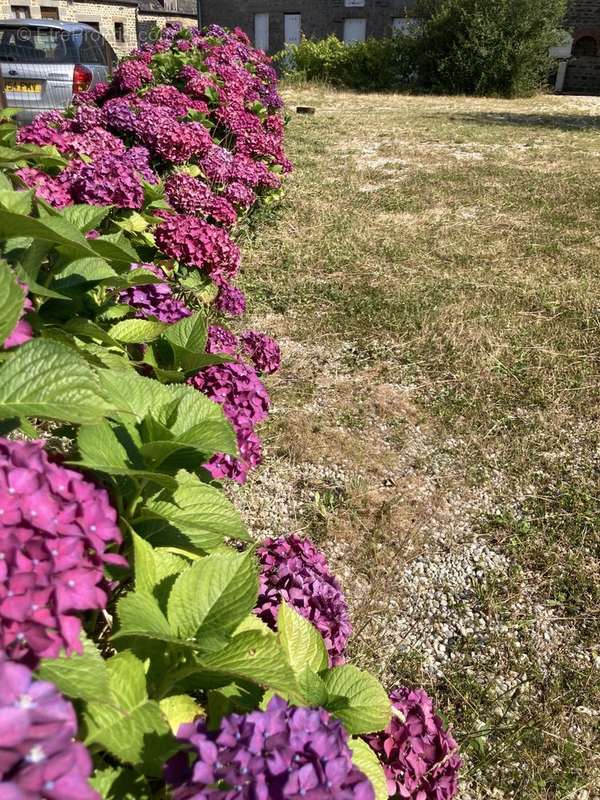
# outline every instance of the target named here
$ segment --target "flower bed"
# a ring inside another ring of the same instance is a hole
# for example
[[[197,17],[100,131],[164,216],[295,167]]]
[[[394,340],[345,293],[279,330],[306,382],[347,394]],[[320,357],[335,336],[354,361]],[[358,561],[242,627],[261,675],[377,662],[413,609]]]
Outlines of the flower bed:
[[[386,798],[391,790],[405,797],[449,799],[456,789],[457,749],[421,695],[391,702],[376,678],[345,662],[350,627],[346,601],[322,554],[309,542],[291,535],[253,547],[241,518],[222,491],[222,480],[244,481],[262,457],[256,426],[267,417],[271,400],[261,378],[279,369],[279,347],[267,334],[251,330],[236,335],[225,326],[227,317],[244,313],[245,297],[233,283],[241,261],[235,231],[255,206],[273,201],[290,166],[283,151],[283,125],[275,75],[267,59],[240,32],[167,28],[159,39],[121,63],[112,82],[80,95],[67,114],[50,112],[17,133],[5,111],[0,136],[0,444],[0,796],[8,800],[108,798]]]

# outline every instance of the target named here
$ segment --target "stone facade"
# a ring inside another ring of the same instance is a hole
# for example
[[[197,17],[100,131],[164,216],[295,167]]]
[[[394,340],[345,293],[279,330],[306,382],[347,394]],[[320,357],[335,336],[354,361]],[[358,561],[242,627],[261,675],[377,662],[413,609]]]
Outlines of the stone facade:
[[[276,52],[284,47],[285,39],[285,15],[300,15],[300,26],[302,33],[308,37],[322,38],[332,33],[343,39],[347,19],[365,20],[364,27],[365,35],[378,37],[391,34],[394,21],[409,17],[415,0],[204,0],[199,0],[203,25],[217,24],[229,27],[240,26],[253,40],[255,35],[255,16],[268,14],[268,52]]]
[[[570,0],[567,16],[566,25],[572,37],[571,55],[567,62],[564,83],[562,90],[569,93],[600,94],[600,0]]]
[[[184,25],[195,25],[197,21],[197,11],[196,0],[149,0],[142,2],[135,0],[0,0],[0,19],[22,16],[36,19],[53,16],[65,22],[83,22],[91,24],[99,30],[112,46],[119,56],[127,55],[139,42],[147,39],[151,30],[157,25],[162,26],[168,21],[177,21]]]

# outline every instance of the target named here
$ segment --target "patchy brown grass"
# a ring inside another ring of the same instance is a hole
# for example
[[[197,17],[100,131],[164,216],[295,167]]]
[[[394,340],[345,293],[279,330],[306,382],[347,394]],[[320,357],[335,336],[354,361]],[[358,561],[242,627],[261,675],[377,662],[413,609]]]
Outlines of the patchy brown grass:
[[[288,105],[316,105],[315,117],[291,116],[287,146],[296,165],[283,205],[264,212],[268,223],[247,233],[245,282],[254,303],[255,323],[283,338],[285,367],[271,385],[276,411],[267,430],[267,464],[241,496],[258,533],[294,527],[312,534],[328,552],[348,592],[355,622],[353,657],[378,672],[387,683],[425,683],[455,727],[466,757],[464,798],[600,799],[600,705],[599,478],[600,238],[600,100],[543,96],[518,101],[352,94],[307,87],[287,91]]]

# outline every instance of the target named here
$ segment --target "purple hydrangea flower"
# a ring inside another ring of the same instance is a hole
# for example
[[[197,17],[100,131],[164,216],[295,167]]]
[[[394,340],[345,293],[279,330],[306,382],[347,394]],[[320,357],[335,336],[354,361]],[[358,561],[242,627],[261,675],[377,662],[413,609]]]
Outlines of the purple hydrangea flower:
[[[39,146],[51,145],[56,146],[62,153],[66,148],[68,138],[66,134],[68,127],[68,122],[59,111],[48,111],[40,114],[28,125],[21,128],[17,131],[17,142],[33,144]]]
[[[171,324],[191,315],[191,311],[182,301],[175,298],[171,286],[166,283],[143,284],[125,289],[119,293],[119,302],[129,305],[136,310],[135,317],[145,319],[152,317],[163,323]],[[160,267],[150,263],[131,264],[131,269],[145,269],[160,277],[167,277]]]
[[[33,167],[23,167],[15,173],[23,182],[28,188],[35,189],[36,196],[56,208],[63,208],[73,203],[73,199],[71,195],[69,183],[61,176],[55,178]]]
[[[102,113],[105,126],[110,129],[118,133],[134,133],[136,129],[137,119],[135,112],[134,107],[129,98],[121,97],[109,99],[102,107]]]
[[[316,627],[323,637],[329,656],[331,666],[343,664],[345,649],[352,630],[349,619],[348,606],[339,584],[330,569],[323,553],[307,538],[301,538],[296,533],[276,539],[267,538],[257,552],[261,566],[259,599],[255,613],[272,628],[276,630],[277,614],[282,601],[289,604]]]
[[[281,362],[281,353],[280,348],[277,342],[266,334],[250,330],[242,334],[240,338],[242,346],[242,352],[250,358],[258,371],[267,374],[272,374],[279,370]]]
[[[235,206],[238,206],[243,209],[248,209],[256,202],[257,196],[253,190],[240,181],[233,181],[225,187],[224,195],[227,200]]]
[[[117,68],[113,76],[113,84],[123,93],[135,92],[153,80],[153,74],[147,64],[139,60],[132,59],[122,62]]]
[[[185,214],[210,217],[217,222],[226,225],[234,225],[237,219],[237,214],[232,204],[224,198],[214,194],[210,188],[200,180],[186,173],[175,173],[168,178],[165,184],[165,192],[170,204],[177,212]]]
[[[25,284],[19,283],[24,293],[24,299],[23,308],[20,319],[11,333],[7,338],[2,345],[4,349],[10,349],[22,345],[33,338],[33,331],[31,325],[23,317],[28,313],[33,311],[33,304],[31,300],[28,296],[28,288]]]
[[[270,405],[269,395],[253,369],[247,365],[239,362],[208,366],[189,379],[188,383],[222,406],[225,414],[235,427],[246,426],[253,426],[267,418]]]
[[[208,329],[208,334],[206,346],[206,352],[212,354],[236,354],[238,347],[238,339],[233,333],[220,326],[210,325]]]
[[[80,473],[49,462],[41,442],[0,440],[0,650],[14,660],[35,666],[40,658],[56,658],[63,647],[69,652],[81,652],[79,612],[106,607],[107,596],[102,587],[105,564],[127,565],[123,557],[106,552],[109,546],[122,543],[116,514],[105,491],[85,480]]]
[[[209,731],[204,721],[181,725],[177,738],[189,744],[197,758],[190,768],[185,752],[171,760],[167,768],[167,781],[176,787],[173,793],[174,800],[278,800],[375,800],[371,782],[353,764],[347,734],[342,725],[323,709],[295,708],[278,697],[272,697],[265,712],[257,710],[244,715],[233,714],[223,718],[217,731]],[[231,788],[223,789],[218,786],[222,783]]]
[[[73,741],[77,728],[77,720],[73,705],[60,695],[52,683],[35,681],[28,667],[6,660],[0,660],[0,799],[9,800],[100,800],[100,796],[88,783],[92,770],[92,761],[87,750],[81,743]]]
[[[139,140],[155,155],[170,163],[177,164],[184,164],[193,158],[201,157],[210,148],[212,141],[210,134],[204,126],[197,122],[186,123],[177,121],[171,108],[167,107],[144,104],[138,114],[136,122],[136,133]]]
[[[365,737],[370,746],[375,750],[385,770],[390,795],[413,800],[450,800],[456,795],[458,788],[458,774],[463,762],[458,755],[458,745],[434,710],[432,700],[423,689],[401,688],[391,694],[390,699],[395,712],[390,723],[383,732]]]
[[[219,287],[219,291],[214,303],[216,309],[224,314],[232,316],[240,316],[244,314],[246,309],[246,302],[245,295],[238,288],[226,283],[220,283]]]
[[[121,208],[134,209],[141,209],[144,201],[144,194],[138,170],[131,163],[128,158],[119,155],[105,154],[96,159],[91,163],[81,165],[72,184],[71,191],[77,202],[100,206],[105,205],[115,205]]]
[[[187,265],[204,269],[213,276],[228,277],[235,275],[240,265],[240,250],[226,231],[195,217],[183,215],[168,215],[155,231],[156,244],[167,257],[177,260]]]
[[[222,453],[216,455],[204,466],[215,480],[229,479],[241,484],[246,482],[249,472],[262,463],[262,447],[260,439],[251,426],[239,426],[236,430],[236,436],[239,453],[239,458]]]
[[[75,107],[75,113],[71,123],[71,129],[78,133],[84,133],[102,125],[103,119],[102,111],[98,106],[84,104]]]

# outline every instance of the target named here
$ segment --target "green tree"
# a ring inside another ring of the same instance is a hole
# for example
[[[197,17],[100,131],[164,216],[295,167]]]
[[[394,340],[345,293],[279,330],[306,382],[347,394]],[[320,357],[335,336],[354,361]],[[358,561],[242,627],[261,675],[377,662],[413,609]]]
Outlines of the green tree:
[[[416,14],[423,22],[416,50],[420,82],[427,89],[443,93],[492,94],[515,96],[534,92],[546,83],[551,67],[548,49],[562,39],[561,32],[566,10],[566,0],[419,0]]]

